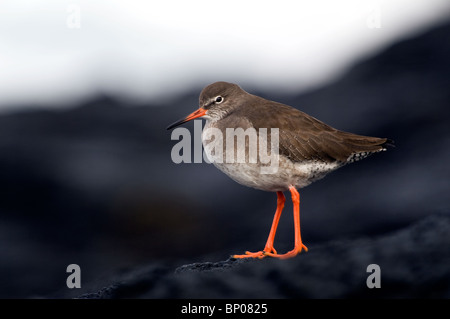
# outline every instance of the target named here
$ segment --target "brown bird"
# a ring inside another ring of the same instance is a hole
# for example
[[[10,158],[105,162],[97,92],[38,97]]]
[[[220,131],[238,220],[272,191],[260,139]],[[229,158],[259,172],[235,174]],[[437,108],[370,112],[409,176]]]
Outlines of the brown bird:
[[[252,257],[262,258],[267,256],[283,258],[293,257],[307,248],[302,241],[300,229],[300,196],[297,190],[308,185],[340,167],[366,157],[376,152],[385,151],[388,146],[393,146],[393,141],[389,139],[358,135],[338,130],[313,117],[290,106],[265,99],[248,93],[235,84],[224,82],[216,82],[205,87],[200,94],[199,109],[182,119],[170,125],[167,129],[171,129],[195,118],[203,118],[207,121],[202,134],[202,142],[206,153],[213,164],[238,183],[258,189],[277,193],[277,207],[269,235],[263,250],[255,252],[246,252],[242,255],[233,255],[234,259]],[[295,237],[294,248],[285,254],[279,254],[274,247],[274,240],[278,224],[285,202],[283,191],[290,191],[293,203]]]

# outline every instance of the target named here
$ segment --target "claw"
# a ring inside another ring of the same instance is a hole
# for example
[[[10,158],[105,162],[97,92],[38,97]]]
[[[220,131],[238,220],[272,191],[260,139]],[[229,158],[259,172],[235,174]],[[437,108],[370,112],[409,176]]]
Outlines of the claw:
[[[292,250],[284,254],[270,253],[266,253],[266,255],[272,257],[276,258],[285,259],[294,257],[298,254],[302,252],[303,249],[306,253],[308,250],[308,249],[304,244],[300,243],[299,245]]]
[[[277,251],[273,248],[265,248],[265,249],[261,251],[255,252],[246,251],[245,254],[239,255],[232,255],[232,258],[240,259],[245,258],[257,258],[261,259],[264,258],[270,254],[275,253],[273,254],[277,254]]]

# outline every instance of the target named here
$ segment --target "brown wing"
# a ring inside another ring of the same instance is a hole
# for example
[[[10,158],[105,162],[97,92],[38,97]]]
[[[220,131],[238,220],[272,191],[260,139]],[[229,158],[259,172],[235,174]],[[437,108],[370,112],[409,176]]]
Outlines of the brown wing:
[[[279,128],[279,133],[280,155],[284,155],[294,161],[315,160],[321,160],[327,162],[350,162],[361,159],[375,152],[383,150],[390,140],[382,138],[363,136],[338,130],[311,116],[287,105],[261,99],[258,104],[250,109],[246,108],[246,116],[252,123],[256,129],[263,128]]]

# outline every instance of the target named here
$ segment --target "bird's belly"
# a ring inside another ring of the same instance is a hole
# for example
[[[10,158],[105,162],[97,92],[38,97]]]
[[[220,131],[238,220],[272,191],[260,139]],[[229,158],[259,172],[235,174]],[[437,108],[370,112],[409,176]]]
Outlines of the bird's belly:
[[[341,165],[334,163],[318,163],[314,162],[294,163],[288,159],[280,156],[278,167],[271,172],[262,171],[262,166],[257,163],[224,163],[212,162],[215,166],[235,181],[245,186],[266,191],[283,191],[288,190],[291,185],[300,188],[306,187],[313,182],[322,178],[333,170],[337,169]]]
[[[286,178],[284,178],[278,174],[261,174],[261,168],[257,164],[249,163],[251,164],[241,163],[214,163],[215,166],[235,181],[245,186],[267,191],[272,191],[285,190],[289,187],[289,183],[286,183]]]

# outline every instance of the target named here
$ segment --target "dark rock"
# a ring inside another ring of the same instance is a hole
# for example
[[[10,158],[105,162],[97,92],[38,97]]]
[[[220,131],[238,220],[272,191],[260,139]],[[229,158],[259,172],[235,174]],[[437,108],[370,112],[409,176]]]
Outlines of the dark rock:
[[[85,294],[79,297],[92,299],[101,298],[450,298],[450,214],[437,214],[425,218],[419,222],[405,229],[375,238],[361,238],[350,240],[335,241],[311,247],[310,251],[288,260],[280,260],[267,258],[262,260],[239,260],[231,258],[225,261],[196,263],[182,266],[173,270],[156,266],[129,273],[126,278],[96,292]],[[380,267],[381,288],[367,288],[366,280],[371,273],[366,270],[369,264],[376,264]]]

